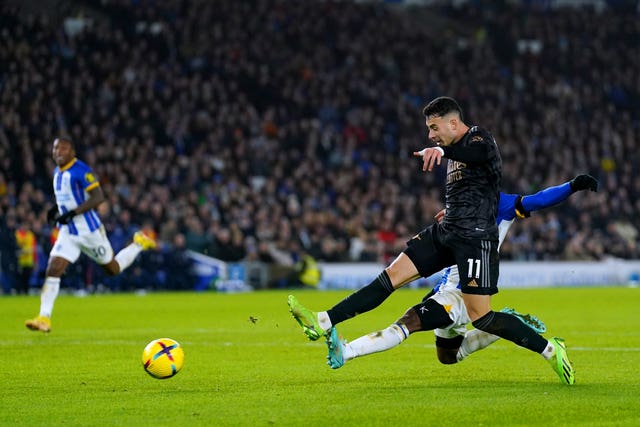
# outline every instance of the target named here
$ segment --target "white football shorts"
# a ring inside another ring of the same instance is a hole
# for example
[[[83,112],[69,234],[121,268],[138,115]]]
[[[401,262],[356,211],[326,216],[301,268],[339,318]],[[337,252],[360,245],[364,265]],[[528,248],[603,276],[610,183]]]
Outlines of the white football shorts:
[[[90,258],[100,265],[108,264],[113,258],[113,249],[107,236],[103,224],[99,228],[89,233],[78,235],[71,235],[66,226],[61,227],[56,241],[50,253],[50,256],[60,257],[72,263],[76,262],[79,257],[81,252],[85,254]]]
[[[448,328],[438,328],[434,330],[435,335],[442,338],[450,339],[460,335],[464,336],[467,330],[467,325],[471,322],[463,300],[461,291],[457,286],[458,279],[456,270],[454,277],[450,277],[446,284],[440,287],[437,293],[431,297],[433,299],[445,308],[453,322]]]

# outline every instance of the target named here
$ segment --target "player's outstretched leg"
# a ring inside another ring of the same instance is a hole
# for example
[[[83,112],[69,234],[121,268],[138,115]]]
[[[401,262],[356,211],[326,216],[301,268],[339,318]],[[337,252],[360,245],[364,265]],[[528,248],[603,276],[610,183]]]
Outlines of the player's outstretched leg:
[[[547,360],[560,378],[561,382],[568,385],[574,384],[575,380],[575,369],[572,363],[569,359],[567,353],[564,338],[554,337],[549,339],[549,342],[552,343],[555,349],[554,354]]]
[[[332,369],[338,369],[344,365],[344,356],[343,356],[345,341],[339,337],[336,327],[331,327],[326,337],[326,343],[328,348],[327,363]]]
[[[506,307],[500,310],[500,311],[514,316],[525,324],[530,327],[539,334],[543,334],[546,330],[546,326],[543,321],[542,321],[533,315],[527,314],[522,314],[511,308]]]
[[[313,312],[302,305],[298,301],[293,295],[288,295],[288,302],[289,310],[295,319],[299,324],[309,339],[313,341],[318,340],[321,336],[325,336],[327,333],[318,323],[317,313]]]
[[[50,318],[43,316],[37,316],[36,318],[30,319],[25,322],[25,326],[31,330],[37,331],[41,331],[47,333],[51,331],[51,323]]]

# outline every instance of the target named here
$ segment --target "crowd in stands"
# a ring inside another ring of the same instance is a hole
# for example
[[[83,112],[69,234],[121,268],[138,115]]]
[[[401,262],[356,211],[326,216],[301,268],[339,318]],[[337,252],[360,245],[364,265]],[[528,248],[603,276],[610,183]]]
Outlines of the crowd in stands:
[[[46,211],[53,204],[51,143],[58,134],[73,138],[80,158],[93,167],[109,200],[99,209],[116,253],[140,227],[155,232],[162,249],[143,256],[125,277],[100,278],[99,269],[80,262],[79,281],[105,283],[116,290],[151,280],[160,287],[184,287],[185,251],[191,250],[230,262],[247,260],[292,265],[304,254],[326,262],[369,261],[388,263],[443,207],[444,168],[428,175],[411,153],[428,145],[421,107],[434,96],[451,95],[461,103],[468,123],[481,125],[495,134],[503,159],[505,193],[529,193],[566,181],[581,173],[590,173],[601,181],[599,193],[582,193],[555,208],[539,212],[514,226],[501,251],[501,260],[600,260],[610,256],[628,259],[639,257],[640,195],[640,107],[640,17],[637,10],[612,7],[548,8],[549,2],[510,2],[474,1],[416,8],[339,1],[233,0],[199,1],[195,0],[77,1],[84,13],[63,19],[26,13],[10,2],[0,4],[0,199],[3,271],[9,271],[10,231],[25,227],[34,233],[40,265],[52,244],[52,227],[46,223]]]

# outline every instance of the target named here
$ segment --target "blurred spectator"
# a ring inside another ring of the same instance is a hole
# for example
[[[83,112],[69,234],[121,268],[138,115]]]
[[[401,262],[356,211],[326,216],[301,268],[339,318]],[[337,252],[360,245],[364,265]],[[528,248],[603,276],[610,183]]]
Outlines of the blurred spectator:
[[[185,240],[186,248],[193,251],[201,253],[206,253],[210,245],[211,238],[205,233],[200,219],[196,217],[187,218],[187,226],[185,236]]]
[[[167,250],[163,251],[163,268],[166,272],[166,280],[163,287],[167,289],[189,290],[193,290],[196,282],[192,268],[193,263],[188,254],[185,236],[179,233],[175,235],[173,243]]]
[[[237,227],[228,228],[223,227],[218,230],[214,238],[215,240],[215,250],[210,255],[223,261],[232,262],[237,262],[242,260],[245,258],[246,252],[244,245],[244,239],[242,233]]]
[[[32,275],[37,259],[36,237],[33,231],[23,222],[21,222],[15,232],[15,238],[18,249],[18,267],[17,284],[16,289],[19,294],[28,294]]]

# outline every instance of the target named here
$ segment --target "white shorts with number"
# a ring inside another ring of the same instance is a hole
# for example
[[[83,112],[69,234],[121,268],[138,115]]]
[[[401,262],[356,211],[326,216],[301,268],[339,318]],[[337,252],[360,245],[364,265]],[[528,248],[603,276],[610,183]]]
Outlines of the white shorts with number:
[[[109,263],[113,258],[113,249],[107,237],[104,225],[90,233],[79,235],[71,235],[68,230],[68,227],[62,226],[56,241],[50,253],[50,257],[61,257],[73,264],[79,257],[81,252],[85,254],[97,263],[101,265]]]
[[[453,322],[449,327],[441,329],[439,328],[434,330],[435,335],[442,338],[454,338],[460,335],[464,336],[467,330],[467,325],[471,322],[463,300],[461,290],[457,287],[458,281],[457,271],[452,274],[446,284],[440,287],[437,293],[431,297],[433,299],[445,308]]]

